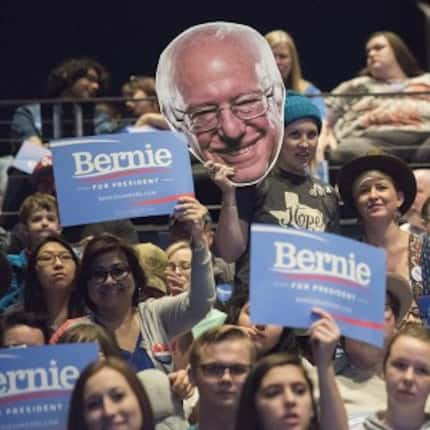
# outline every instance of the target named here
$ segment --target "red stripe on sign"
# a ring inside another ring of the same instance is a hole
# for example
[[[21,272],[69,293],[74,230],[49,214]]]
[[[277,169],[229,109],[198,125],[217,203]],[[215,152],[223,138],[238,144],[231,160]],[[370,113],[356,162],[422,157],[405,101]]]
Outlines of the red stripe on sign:
[[[112,173],[98,176],[78,178],[81,180],[92,183],[93,182],[98,182],[110,179],[112,179],[139,174],[158,173],[166,170],[168,168],[164,168],[158,167],[160,168],[143,168],[127,170]]]
[[[172,201],[179,200],[181,197],[188,196],[194,197],[194,193],[183,193],[185,194],[181,194],[170,196],[165,197],[157,199],[145,200],[141,200],[133,203],[133,205],[141,206],[146,205],[153,205],[171,202]]]
[[[377,323],[372,321],[357,319],[338,314],[336,314],[332,313],[333,318],[340,321],[353,325],[366,328],[377,330],[383,330],[384,326],[383,323]]]
[[[69,390],[51,390],[47,391],[35,391],[27,393],[18,394],[0,398],[0,405],[12,402],[15,402],[36,399],[40,399],[58,396],[70,395],[71,391]]]
[[[297,274],[285,273],[281,273],[282,275],[287,277],[290,279],[298,280],[315,281],[319,281],[335,283],[345,286],[351,287],[366,288],[356,282],[335,276],[331,275],[306,274],[302,273]]]

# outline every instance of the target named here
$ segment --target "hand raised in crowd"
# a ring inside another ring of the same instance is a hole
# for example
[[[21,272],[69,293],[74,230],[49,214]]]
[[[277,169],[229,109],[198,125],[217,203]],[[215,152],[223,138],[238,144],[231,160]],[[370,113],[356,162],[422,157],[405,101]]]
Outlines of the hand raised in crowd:
[[[206,240],[204,232],[205,228],[205,218],[208,213],[208,209],[195,198],[190,196],[184,196],[179,199],[177,204],[175,207],[174,217],[180,222],[187,223],[188,229],[190,231],[192,239],[192,244],[196,247],[207,246]]]
[[[173,372],[168,375],[171,385],[171,389],[180,399],[184,400],[189,398],[193,395],[195,388],[191,383],[188,374],[188,370],[182,369],[177,371]]]
[[[204,165],[205,169],[206,168],[211,179],[221,190],[223,194],[233,192],[235,188],[230,178],[234,175],[234,168],[223,164],[211,161],[207,161]]]
[[[310,330],[310,338],[314,362],[318,368],[331,366],[333,358],[336,346],[340,338],[340,332],[339,328],[331,314],[319,308],[315,308],[311,311],[320,318],[311,325]]]

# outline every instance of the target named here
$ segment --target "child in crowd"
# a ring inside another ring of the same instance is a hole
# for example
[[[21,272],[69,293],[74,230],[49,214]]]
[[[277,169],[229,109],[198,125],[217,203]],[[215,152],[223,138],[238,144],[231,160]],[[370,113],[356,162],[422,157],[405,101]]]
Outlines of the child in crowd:
[[[79,319],[75,319],[75,324],[66,329],[59,337],[57,343],[73,343],[96,342],[99,347],[99,354],[100,358],[114,357],[121,358],[119,347],[116,341],[114,334],[106,328],[100,325],[87,322],[83,322]]]
[[[18,309],[14,307],[14,308],[8,310],[1,316],[0,325],[0,347],[17,347],[43,345],[47,342],[49,334],[48,332],[47,319],[40,315],[30,312],[25,312],[21,309]]]
[[[25,199],[20,208],[19,215],[19,220],[23,227],[23,233],[25,248],[18,254],[11,254],[7,256],[12,269],[12,278],[9,289],[5,295],[0,300],[0,312],[2,312],[17,301],[22,291],[28,259],[32,251],[44,237],[54,234],[59,235],[62,230],[60,224],[56,198],[48,194],[40,193],[34,193]]]

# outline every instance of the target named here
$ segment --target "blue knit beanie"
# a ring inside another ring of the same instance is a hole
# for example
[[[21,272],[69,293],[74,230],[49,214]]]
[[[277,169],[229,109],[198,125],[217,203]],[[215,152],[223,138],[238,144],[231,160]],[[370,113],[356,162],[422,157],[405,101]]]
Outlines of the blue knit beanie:
[[[307,118],[315,121],[318,128],[318,132],[321,133],[322,121],[321,114],[317,106],[312,103],[309,98],[298,93],[294,91],[287,91],[285,100],[284,121],[285,121],[284,126],[286,127],[293,122],[300,119]]]

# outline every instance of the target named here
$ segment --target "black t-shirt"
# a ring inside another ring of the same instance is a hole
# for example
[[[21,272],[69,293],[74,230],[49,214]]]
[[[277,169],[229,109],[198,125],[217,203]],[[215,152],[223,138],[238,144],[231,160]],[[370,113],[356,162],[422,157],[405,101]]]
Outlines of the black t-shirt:
[[[274,224],[282,227],[297,228],[315,231],[321,231],[339,233],[339,223],[338,196],[333,187],[310,175],[302,176],[287,172],[280,169],[276,169],[258,185],[236,189],[236,195],[239,213],[239,217],[250,225],[254,223]],[[249,267],[249,254],[248,249],[239,259],[236,264],[236,290],[248,289]]]

